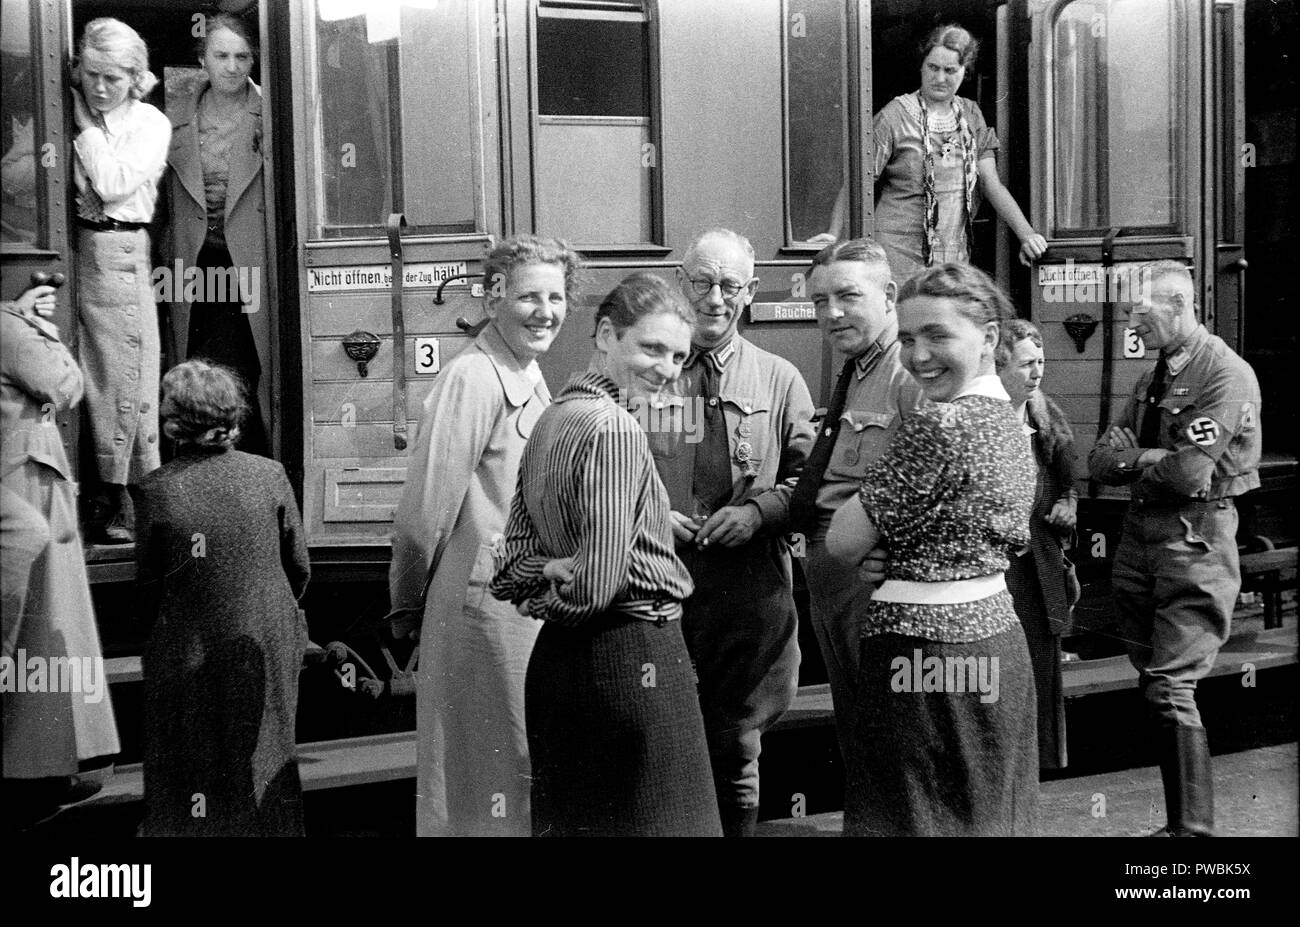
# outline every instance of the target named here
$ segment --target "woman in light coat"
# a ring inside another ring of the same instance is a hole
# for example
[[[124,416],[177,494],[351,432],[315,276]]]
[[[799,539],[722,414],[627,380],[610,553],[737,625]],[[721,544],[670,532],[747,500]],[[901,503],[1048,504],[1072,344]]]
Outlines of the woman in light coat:
[[[526,235],[504,242],[489,255],[485,268],[487,325],[472,344],[443,368],[425,402],[403,494],[396,516],[390,581],[391,607],[422,623],[417,688],[417,830],[420,835],[527,835],[531,832],[530,775],[524,709],[524,679],[539,625],[489,594],[494,552],[501,542],[526,439],[551,397],[535,360],[549,349],[564,320],[579,269],[579,257],[560,242]],[[413,620],[394,621],[395,634],[410,630]]]
[[[3,692],[3,772],[6,782],[10,810],[28,818],[75,795],[79,762],[120,752],[119,742],[107,686],[77,520],[77,487],[54,415],[78,404],[83,394],[83,374],[59,338],[57,328],[35,312],[43,298],[52,309],[52,287],[36,287],[0,309],[0,426],[4,432],[0,482],[4,497],[1,557],[4,561],[3,655],[23,677],[25,691]],[[42,691],[33,691],[30,668],[43,666]],[[55,675],[49,671],[60,664],[72,672]]]
[[[250,33],[238,18],[223,13],[208,18],[198,51],[204,73],[193,94],[171,115],[172,135],[165,189],[168,225],[161,246],[172,283],[170,294],[171,350],[175,363],[194,356],[216,361],[237,371],[249,390],[249,417],[245,420],[239,449],[270,456],[264,410],[269,408],[269,390],[261,381],[270,356],[270,330],[266,298],[266,243],[261,89],[249,77],[256,51]],[[190,278],[198,285],[187,289]]]

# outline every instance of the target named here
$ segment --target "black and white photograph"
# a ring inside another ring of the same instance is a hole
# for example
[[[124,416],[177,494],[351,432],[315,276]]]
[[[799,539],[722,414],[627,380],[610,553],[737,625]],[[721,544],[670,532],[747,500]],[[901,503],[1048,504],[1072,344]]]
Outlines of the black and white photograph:
[[[1300,837],[1297,725],[1296,316],[1291,264],[1300,252],[1300,13],[1294,0],[3,0],[0,257],[0,532],[3,740],[0,822],[11,846],[40,846],[26,893],[49,903],[169,909],[185,886],[231,885],[204,865],[213,855],[313,859],[351,837],[400,868],[457,856],[450,843],[385,850],[410,837],[949,838],[814,846],[820,859],[896,858],[925,846],[961,870],[958,837],[1110,838],[1084,842],[986,844],[1024,876],[1087,866],[1083,898],[1116,910],[1145,901],[1237,912],[1268,894],[1262,837]],[[309,837],[307,843],[205,843],[207,837]],[[1146,837],[1238,837],[1197,848]],[[746,845],[776,861],[800,855],[772,842]]]

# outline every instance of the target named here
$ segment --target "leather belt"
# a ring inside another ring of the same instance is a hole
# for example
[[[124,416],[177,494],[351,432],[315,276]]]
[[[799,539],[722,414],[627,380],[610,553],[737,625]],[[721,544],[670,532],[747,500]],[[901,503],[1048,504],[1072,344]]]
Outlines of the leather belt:
[[[131,231],[149,229],[149,223],[123,221],[105,217],[103,220],[93,220],[78,218],[75,223],[80,227],[96,231]]]

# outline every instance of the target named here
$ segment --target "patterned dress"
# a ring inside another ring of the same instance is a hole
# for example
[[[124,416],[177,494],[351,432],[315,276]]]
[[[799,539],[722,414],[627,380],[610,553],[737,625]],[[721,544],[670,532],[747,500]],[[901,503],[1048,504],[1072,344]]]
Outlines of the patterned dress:
[[[1034,684],[1026,642],[1009,593],[1004,589],[981,599],[953,604],[919,604],[873,600],[868,607],[847,769],[845,833],[855,835],[1018,835],[1034,833],[1037,798],[1037,755]],[[1020,425],[1008,402],[982,393],[964,395],[950,403],[924,403],[901,427],[882,456],[867,471],[859,498],[889,551],[887,579],[927,583],[974,579],[1006,571],[1009,551],[1025,546],[1036,473]]]
[[[923,254],[925,234],[925,142],[922,136],[922,116],[916,92],[895,97],[876,114],[873,127],[875,136],[875,168],[879,189],[875,210],[875,238],[886,248],[893,278],[899,284],[926,266]],[[975,161],[994,156],[999,144],[995,130],[988,126],[978,105],[971,99],[957,98],[970,134],[964,141],[957,125],[947,125],[932,112],[927,122],[935,161],[934,178],[940,248],[930,255],[932,262],[954,261],[969,262],[963,144],[971,144]],[[978,210],[979,201],[975,197],[972,208]]]

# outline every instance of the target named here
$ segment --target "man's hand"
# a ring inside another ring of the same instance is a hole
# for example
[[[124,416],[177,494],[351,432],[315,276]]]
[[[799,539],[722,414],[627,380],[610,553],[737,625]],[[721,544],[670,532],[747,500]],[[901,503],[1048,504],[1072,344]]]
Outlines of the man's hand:
[[[750,540],[761,525],[762,519],[761,513],[757,506],[746,503],[738,506],[726,506],[716,512],[705,522],[696,535],[696,543],[702,548],[716,544],[727,547],[733,547],[742,545]]]
[[[680,545],[694,542],[699,527],[694,521],[678,511],[672,510],[670,514],[670,519],[675,542]]]
[[[46,285],[41,285],[29,289],[24,292],[14,301],[14,305],[17,310],[25,314],[35,314],[47,318],[53,315],[56,306],[55,293],[57,288]]]
[[[868,553],[859,567],[859,575],[865,581],[877,586],[885,580],[888,555],[886,548],[882,546],[877,546]]]
[[[1077,518],[1077,503],[1073,498],[1065,497],[1057,501],[1045,518],[1048,524],[1055,528],[1064,531],[1072,530],[1076,526]]]
[[[1107,432],[1105,438],[1107,442],[1113,449],[1120,450],[1134,449],[1138,447],[1137,438],[1133,431],[1126,427],[1112,426]]]

